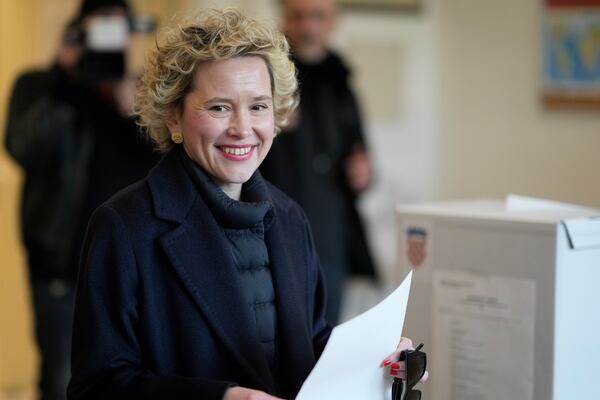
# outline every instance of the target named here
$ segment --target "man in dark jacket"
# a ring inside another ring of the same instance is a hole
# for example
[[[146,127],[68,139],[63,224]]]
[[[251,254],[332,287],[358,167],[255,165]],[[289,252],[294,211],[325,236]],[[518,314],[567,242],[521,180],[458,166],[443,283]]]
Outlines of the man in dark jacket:
[[[104,53],[101,43],[91,50],[83,40],[82,26],[91,26],[94,16],[113,17],[112,26],[128,26],[128,8],[124,0],[85,0],[77,19],[67,27],[53,66],[49,69],[26,72],[17,79],[10,100],[6,137],[6,148],[24,171],[25,179],[22,195],[21,210],[22,239],[26,248],[35,320],[36,337],[41,356],[40,388],[43,399],[66,399],[66,387],[70,374],[70,345],[75,282],[80,248],[89,217],[94,209],[120,189],[144,177],[158,158],[153,152],[150,144],[140,137],[134,121],[126,115],[132,100],[128,98],[128,84],[124,78],[125,48]],[[88,38],[96,33],[87,32]]]
[[[360,219],[355,206],[357,195],[367,189],[371,181],[371,166],[366,152],[358,107],[352,90],[349,84],[349,71],[340,57],[328,48],[328,42],[335,25],[337,10],[333,0],[287,0],[282,2],[283,9],[284,29],[292,47],[300,83],[300,110],[290,119],[287,130],[279,135],[261,169],[262,174],[300,204],[306,212],[311,224],[327,287],[327,319],[334,324],[338,321],[345,277],[350,272],[374,277],[375,272]]]

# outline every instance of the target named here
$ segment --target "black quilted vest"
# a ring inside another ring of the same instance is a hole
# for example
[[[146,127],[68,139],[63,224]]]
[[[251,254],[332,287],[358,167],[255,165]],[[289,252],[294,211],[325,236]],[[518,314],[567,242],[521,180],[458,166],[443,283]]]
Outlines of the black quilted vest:
[[[246,306],[250,309],[256,323],[256,327],[266,359],[274,376],[277,376],[277,321],[274,290],[270,268],[268,251],[264,239],[264,234],[271,224],[274,214],[263,179],[258,171],[243,185],[241,201],[234,200],[227,196],[203,170],[185,154],[182,148],[181,158],[185,167],[222,230],[229,243],[233,260],[243,284]]]

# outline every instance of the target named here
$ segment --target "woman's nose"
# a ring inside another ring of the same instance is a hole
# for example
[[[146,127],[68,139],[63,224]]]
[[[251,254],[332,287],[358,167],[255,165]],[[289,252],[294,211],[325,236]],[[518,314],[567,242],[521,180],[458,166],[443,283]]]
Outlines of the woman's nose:
[[[251,124],[250,117],[247,113],[243,112],[237,112],[230,121],[230,124],[228,130],[228,134],[235,136],[241,137],[245,137],[251,134]]]

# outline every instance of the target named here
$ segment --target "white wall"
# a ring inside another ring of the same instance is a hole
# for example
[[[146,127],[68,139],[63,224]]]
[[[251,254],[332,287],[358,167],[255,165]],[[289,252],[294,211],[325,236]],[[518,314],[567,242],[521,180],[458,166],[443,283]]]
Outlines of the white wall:
[[[539,98],[542,2],[537,0],[508,0],[496,1],[440,0],[440,20],[438,43],[441,79],[440,96],[439,168],[435,171],[439,181],[434,197],[451,198],[482,196],[502,197],[509,191],[600,207],[600,110],[584,112],[545,110]]]

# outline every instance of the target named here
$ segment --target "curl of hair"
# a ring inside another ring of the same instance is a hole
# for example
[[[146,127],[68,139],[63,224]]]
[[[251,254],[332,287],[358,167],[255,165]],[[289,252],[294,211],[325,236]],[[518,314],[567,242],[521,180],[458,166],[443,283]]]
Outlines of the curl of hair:
[[[236,8],[226,8],[222,10],[208,10],[196,17],[164,31],[146,60],[146,66],[137,87],[134,109],[134,113],[138,118],[138,124],[145,129],[160,151],[166,152],[173,145],[166,122],[173,114],[182,112],[185,97],[191,88],[196,67],[201,62],[223,60],[238,56],[252,55],[261,57],[266,63],[270,75],[273,100],[275,125],[277,133],[285,123],[287,115],[298,105],[296,70],[290,58],[289,46],[283,34],[274,26],[246,17]]]

